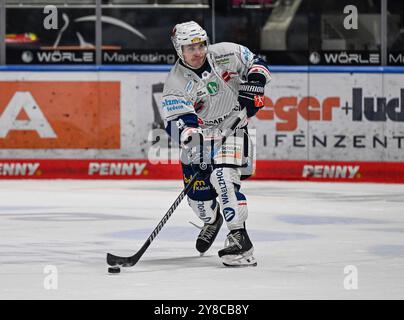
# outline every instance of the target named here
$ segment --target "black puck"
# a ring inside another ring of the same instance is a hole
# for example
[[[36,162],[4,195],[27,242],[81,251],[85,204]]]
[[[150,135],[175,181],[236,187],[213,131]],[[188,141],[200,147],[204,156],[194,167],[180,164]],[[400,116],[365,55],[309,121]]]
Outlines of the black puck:
[[[117,274],[120,273],[120,267],[116,266],[117,267],[109,267],[108,270],[109,273]]]

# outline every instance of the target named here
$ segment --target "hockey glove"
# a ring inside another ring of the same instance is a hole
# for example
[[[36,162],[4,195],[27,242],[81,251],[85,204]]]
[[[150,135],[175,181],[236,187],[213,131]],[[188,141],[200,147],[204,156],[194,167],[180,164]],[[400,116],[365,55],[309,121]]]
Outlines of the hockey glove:
[[[240,85],[239,90],[239,94],[238,99],[239,103],[242,108],[246,108],[247,113],[247,117],[250,118],[256,114],[264,105],[264,85],[257,81],[249,81],[251,82],[246,82]]]
[[[187,164],[191,166],[194,173],[199,171],[201,177],[205,177],[210,175],[213,170],[213,161],[207,146],[204,142],[204,137],[200,128],[185,128],[180,137],[182,147],[187,157]]]
[[[189,156],[190,164],[194,173],[198,172],[199,170],[200,174],[200,177],[207,177],[212,173],[213,169],[213,161],[211,158],[210,153],[206,149],[201,146],[202,147],[197,147],[191,151]]]
[[[182,148],[186,150],[191,148],[196,145],[200,144],[200,140],[201,136],[203,137],[201,128],[197,127],[184,127],[180,135],[180,144]]]

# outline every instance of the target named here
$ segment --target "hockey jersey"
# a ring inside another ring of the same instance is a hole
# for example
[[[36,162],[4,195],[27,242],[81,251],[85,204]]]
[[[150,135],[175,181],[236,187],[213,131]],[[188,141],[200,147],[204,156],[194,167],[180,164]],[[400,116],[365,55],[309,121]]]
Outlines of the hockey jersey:
[[[246,47],[233,43],[223,42],[217,44],[209,45],[208,49],[207,58],[210,68],[202,73],[201,78],[195,72],[181,64],[179,59],[170,72],[165,83],[161,105],[163,115],[165,120],[166,128],[169,134],[174,122],[177,127],[186,125],[191,126],[198,126],[204,129],[223,129],[228,127],[242,111],[244,118],[239,127],[245,126],[247,121],[246,110],[241,111],[238,101],[238,88],[240,83],[246,80],[249,72],[258,72],[264,75],[268,84],[271,77],[265,62],[258,58]]]

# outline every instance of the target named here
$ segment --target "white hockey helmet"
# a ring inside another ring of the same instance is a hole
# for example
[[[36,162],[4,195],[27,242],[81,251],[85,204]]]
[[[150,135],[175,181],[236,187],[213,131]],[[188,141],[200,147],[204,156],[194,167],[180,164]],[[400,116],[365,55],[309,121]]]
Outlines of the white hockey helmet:
[[[206,45],[208,45],[208,37],[206,31],[197,23],[193,21],[188,21],[190,22],[186,22],[178,24],[173,28],[171,36],[171,40],[178,55],[183,62],[184,60],[182,49],[182,46],[206,41]]]

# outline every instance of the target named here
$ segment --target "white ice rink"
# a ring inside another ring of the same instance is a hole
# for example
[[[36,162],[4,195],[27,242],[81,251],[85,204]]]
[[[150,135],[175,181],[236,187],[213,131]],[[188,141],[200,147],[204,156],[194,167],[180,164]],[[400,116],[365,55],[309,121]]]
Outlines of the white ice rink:
[[[258,266],[246,268],[227,268],[222,265],[216,253],[223,245],[227,229],[224,225],[215,243],[203,258],[193,249],[198,230],[187,221],[200,223],[184,200],[146,252],[138,264],[131,268],[124,268],[119,275],[108,275],[105,257],[107,252],[123,255],[130,255],[137,251],[163,216],[181,190],[181,181],[81,181],[67,180],[45,181],[4,181],[0,182],[0,299],[261,299],[404,299],[404,185],[246,181],[241,188],[248,198],[249,216],[247,227],[254,245]]]

